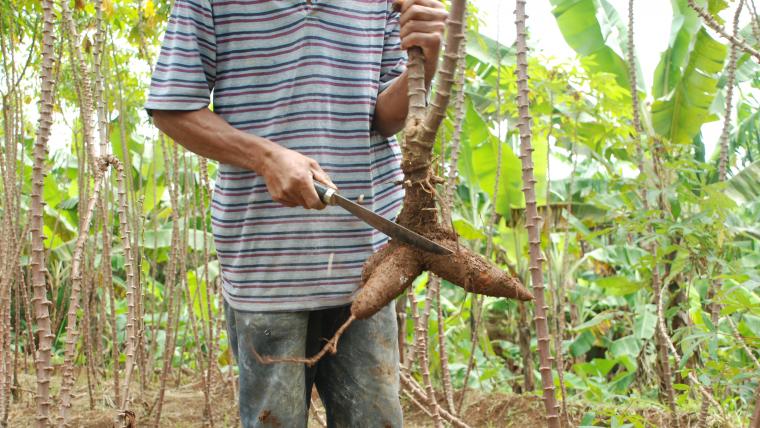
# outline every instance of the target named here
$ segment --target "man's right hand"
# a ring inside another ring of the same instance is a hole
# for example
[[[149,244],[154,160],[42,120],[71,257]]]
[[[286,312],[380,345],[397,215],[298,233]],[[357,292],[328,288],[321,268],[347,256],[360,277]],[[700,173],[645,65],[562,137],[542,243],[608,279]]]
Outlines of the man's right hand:
[[[267,139],[235,129],[219,116],[206,108],[194,111],[153,111],[154,124],[177,142],[193,152],[199,155],[248,170],[254,171],[264,178],[269,192],[274,200],[289,207],[298,206],[315,209],[321,209],[325,207],[319,198],[313,185],[313,179],[331,187],[337,188],[315,160],[283,147]]]
[[[260,173],[266,182],[267,188],[274,201],[289,207],[301,206],[310,209],[322,209],[326,206],[320,199],[316,192],[313,182],[315,180],[333,188],[337,188],[325,172],[315,160],[290,149],[279,147],[269,153],[266,164],[261,167]]]

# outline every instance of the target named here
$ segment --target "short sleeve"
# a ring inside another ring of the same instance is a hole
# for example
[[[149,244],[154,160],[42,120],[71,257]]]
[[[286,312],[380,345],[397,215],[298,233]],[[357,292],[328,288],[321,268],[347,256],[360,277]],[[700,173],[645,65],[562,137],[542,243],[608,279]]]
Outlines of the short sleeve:
[[[216,44],[213,11],[209,0],[176,0],[171,13],[158,60],[153,72],[148,99],[145,107],[149,113],[153,110],[183,110],[188,111],[197,110],[208,106],[216,77]]]
[[[400,28],[399,24],[400,14],[399,12],[392,10],[392,2],[389,1],[389,10],[386,21],[380,76],[380,83],[379,92],[381,92],[389,86],[395,78],[402,74],[406,68],[407,55],[405,51],[401,49]]]

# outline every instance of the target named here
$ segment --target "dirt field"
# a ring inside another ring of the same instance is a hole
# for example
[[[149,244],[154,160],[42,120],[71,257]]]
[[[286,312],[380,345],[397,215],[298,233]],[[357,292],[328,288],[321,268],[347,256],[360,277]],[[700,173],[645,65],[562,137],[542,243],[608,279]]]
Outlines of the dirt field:
[[[544,426],[543,416],[544,412],[541,397],[531,396],[496,394],[485,395],[471,390],[467,396],[467,405],[461,418],[473,427],[528,428]],[[175,428],[204,427],[204,396],[199,382],[189,382],[176,387],[173,383],[166,391],[161,414],[160,427]],[[90,409],[86,385],[78,385],[74,394],[75,399],[72,410],[72,427],[91,428],[112,428],[118,414],[111,396],[95,392],[95,407]],[[229,383],[218,380],[213,394],[214,427],[230,428],[239,426],[236,401]],[[26,376],[19,379],[21,386],[16,392],[17,399],[11,406],[11,415],[9,427],[33,427],[35,409],[32,402],[34,377]],[[137,390],[131,410],[135,413],[135,427],[154,427],[155,404],[158,393],[157,388],[144,391]],[[620,412],[639,414],[644,426],[659,427],[667,426],[667,414],[657,407],[646,407],[621,406]],[[410,402],[403,401],[405,412],[405,426],[412,428],[433,427],[430,417]],[[617,409],[613,407],[590,409],[578,403],[572,403],[569,409],[573,425],[577,426],[586,411],[592,410],[598,415],[614,415]],[[685,415],[683,419],[684,426],[692,426],[696,421],[696,415]],[[318,428],[322,426],[312,412],[308,428]],[[324,419],[323,409],[317,398],[316,410],[320,418]],[[103,390],[112,391],[111,383],[104,385]],[[53,384],[53,391],[57,393],[57,385]]]

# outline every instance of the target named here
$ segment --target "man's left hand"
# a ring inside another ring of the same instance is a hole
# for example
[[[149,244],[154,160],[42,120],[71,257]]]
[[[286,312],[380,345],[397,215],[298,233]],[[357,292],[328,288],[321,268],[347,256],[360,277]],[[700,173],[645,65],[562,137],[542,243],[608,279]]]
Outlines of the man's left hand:
[[[404,50],[416,46],[421,48],[425,58],[426,80],[429,81],[436,69],[443,38],[448,13],[441,2],[437,0],[394,0],[394,6],[400,10],[401,14],[399,23],[400,27],[401,46]]]

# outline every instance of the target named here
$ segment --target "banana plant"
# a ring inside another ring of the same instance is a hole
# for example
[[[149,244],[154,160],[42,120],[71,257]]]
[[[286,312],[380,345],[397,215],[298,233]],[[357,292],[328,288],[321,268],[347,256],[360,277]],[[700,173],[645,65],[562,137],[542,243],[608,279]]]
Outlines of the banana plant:
[[[697,137],[703,124],[718,119],[712,109],[719,90],[719,84],[727,58],[728,48],[710,35],[697,14],[688,5],[686,0],[671,0],[673,16],[669,43],[656,69],[651,88],[643,88],[639,78],[639,91],[651,96],[654,100],[649,111],[642,107],[642,115],[647,133],[651,136],[682,144],[689,144]],[[620,15],[607,0],[552,0],[553,13],[565,40],[585,62],[583,64],[595,71],[611,73],[623,87],[629,87],[629,76],[623,54],[627,49],[620,39],[627,31],[620,21]],[[704,0],[698,3],[715,15],[727,6],[723,0]]]

